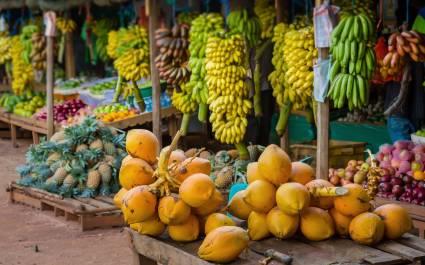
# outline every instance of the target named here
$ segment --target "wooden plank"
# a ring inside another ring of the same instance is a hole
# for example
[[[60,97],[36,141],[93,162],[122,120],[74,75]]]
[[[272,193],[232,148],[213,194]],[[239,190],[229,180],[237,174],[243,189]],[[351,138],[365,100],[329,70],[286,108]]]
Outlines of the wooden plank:
[[[102,201],[111,205],[114,205],[113,198],[105,196],[98,196],[94,198],[97,200]]]
[[[404,234],[401,239],[397,240],[398,242],[402,244],[410,247],[417,250],[425,252],[425,240],[417,237],[410,234]]]
[[[136,125],[141,125],[152,122],[153,119],[152,112],[146,112],[144,113],[143,113],[127,119],[116,121],[117,122],[106,123],[106,125],[116,128],[121,129],[125,129],[131,127],[138,126]],[[166,118],[176,114],[178,111],[174,107],[170,107],[161,110],[161,118]]]
[[[47,139],[50,139],[54,132],[54,128],[53,105],[54,107],[53,98],[54,76],[54,36],[47,36],[47,54],[46,58],[47,62],[46,71],[46,97],[47,119],[46,123],[47,127]],[[75,58],[68,58],[68,50],[71,49],[72,51],[72,43],[68,43],[69,39],[68,35],[70,35],[72,42],[72,32],[66,34],[66,40],[67,38],[66,47],[67,56],[66,59],[66,71],[68,75],[69,69],[69,61],[73,61]],[[71,45],[71,48],[67,47]],[[74,72],[75,70],[75,64],[74,66]]]
[[[21,203],[35,208],[40,209],[42,208],[42,204],[40,200],[32,197],[30,197],[22,193],[18,192],[10,191],[10,199],[12,203]]]
[[[17,135],[16,126],[12,124],[10,125],[11,133],[11,138],[12,146],[16,148],[17,146],[18,148],[17,141]]]
[[[34,144],[38,144],[40,143],[39,138],[39,134],[37,132],[33,131],[32,132],[33,142]]]
[[[417,262],[415,261],[425,262],[425,252],[423,252],[419,250],[414,249],[396,242],[397,241],[384,241],[376,246],[376,248],[389,253],[400,256],[407,259],[408,260]]]
[[[113,215],[108,215],[94,216],[82,215],[80,218],[80,222],[82,231],[93,230],[91,229],[99,228],[103,228],[120,227],[125,225],[124,219],[122,215],[120,214],[117,214]]]
[[[73,38],[73,32],[69,32],[65,34],[65,66],[66,78],[68,79],[73,78],[76,76],[75,59],[74,55]]]
[[[97,208],[111,208],[111,206],[114,206],[108,203],[106,203],[102,201],[90,198],[84,198],[76,197],[78,198],[74,198],[79,201],[93,206]],[[116,206],[115,209],[118,209]]]
[[[343,263],[346,262],[360,262],[365,261],[371,264],[377,265],[390,264],[402,264],[406,262],[397,255],[395,255],[369,247],[357,244],[351,240],[345,239],[331,239],[326,241],[316,242],[307,242],[308,244],[321,250],[322,251],[327,251],[333,254],[335,259],[339,262]]]

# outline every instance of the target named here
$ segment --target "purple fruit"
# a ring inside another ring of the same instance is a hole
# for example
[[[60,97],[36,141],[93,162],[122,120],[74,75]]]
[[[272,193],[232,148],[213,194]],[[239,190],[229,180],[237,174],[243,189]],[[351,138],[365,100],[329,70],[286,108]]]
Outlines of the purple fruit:
[[[392,188],[391,193],[398,197],[400,197],[404,192],[404,188],[400,185],[394,185]]]

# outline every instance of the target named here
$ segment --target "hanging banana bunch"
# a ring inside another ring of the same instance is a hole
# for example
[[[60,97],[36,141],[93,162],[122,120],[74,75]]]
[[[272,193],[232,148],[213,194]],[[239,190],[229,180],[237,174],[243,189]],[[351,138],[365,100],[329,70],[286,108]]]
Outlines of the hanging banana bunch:
[[[246,148],[242,141],[245,134],[248,122],[246,118],[252,107],[252,103],[248,98],[250,92],[245,81],[247,74],[245,62],[246,56],[246,45],[244,37],[239,34],[227,34],[223,33],[216,36],[209,37],[206,50],[206,80],[209,92],[208,102],[211,113],[209,120],[212,124],[212,129],[216,139],[223,143],[230,144],[235,144],[241,157],[245,157],[248,154]]]
[[[108,19],[104,18],[104,19],[97,20],[93,25],[92,30],[93,33],[96,37],[95,43],[95,47],[94,48],[98,57],[99,58],[104,62],[106,62],[109,58],[107,51],[108,39],[108,33],[113,29],[116,27],[116,21],[112,19]]]
[[[45,70],[46,66],[46,39],[44,35],[40,32],[37,32],[32,34],[32,38],[31,39],[32,43],[32,47],[30,56],[33,68],[38,71],[42,71]]]
[[[257,0],[255,1],[254,10],[255,14],[257,15],[260,21],[261,29],[261,39],[267,39],[272,37],[273,35],[273,28],[275,24],[276,14],[276,10],[274,6],[270,4],[268,0]]]
[[[198,116],[199,121],[203,122],[207,122],[208,108],[207,102],[208,100],[208,87],[205,78],[206,74],[205,67],[205,53],[208,37],[208,36],[216,33],[222,30],[224,22],[222,17],[218,14],[212,13],[206,13],[200,15],[192,21],[189,37],[190,42],[189,49],[190,56],[189,61],[189,67],[191,71],[190,81],[187,84],[188,91],[191,91],[192,99],[196,101],[199,105]],[[222,59],[225,60],[227,55]]]
[[[259,18],[256,16],[252,16],[250,17],[246,8],[241,10],[237,10],[230,12],[226,19],[226,22],[230,30],[230,32],[240,34],[245,38],[250,48],[255,47],[258,43],[261,37],[261,26]]]
[[[61,63],[63,62],[63,58],[65,49],[65,40],[66,34],[75,31],[76,27],[76,23],[72,19],[60,17],[56,19],[56,26],[59,31],[61,34],[59,46],[58,58],[58,62]]]
[[[12,84],[11,84],[13,92],[17,95],[22,95],[29,86],[34,79],[33,69],[30,63],[25,62],[23,55],[25,51],[24,47],[18,35],[11,38],[11,45],[10,52],[12,60]]]

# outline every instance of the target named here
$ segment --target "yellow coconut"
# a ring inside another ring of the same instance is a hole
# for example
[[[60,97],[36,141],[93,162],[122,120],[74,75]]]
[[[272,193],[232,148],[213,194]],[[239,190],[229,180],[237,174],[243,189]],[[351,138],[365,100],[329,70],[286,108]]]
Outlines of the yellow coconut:
[[[115,195],[113,199],[113,201],[116,207],[121,208],[122,204],[122,201],[124,196],[127,192],[128,190],[124,188],[121,188]]]
[[[372,245],[376,244],[381,241],[384,235],[385,229],[385,225],[381,218],[376,214],[368,212],[360,214],[353,218],[350,224],[349,228],[349,232],[352,239],[357,242],[361,244],[368,245]]]
[[[167,196],[160,199],[158,207],[158,212],[160,220],[165,224],[172,224],[170,225],[180,224],[186,221],[189,216],[191,212],[191,208],[183,201],[171,196]]]
[[[385,225],[385,237],[392,240],[400,238],[404,234],[412,229],[412,221],[410,216],[408,212],[402,207],[396,204],[387,204],[379,207],[375,209],[374,213],[380,216],[383,221]]]
[[[329,210],[329,212],[333,220],[335,225],[335,229],[339,236],[344,237],[348,237],[349,235],[349,226],[351,222],[352,218],[353,217],[347,216],[346,216],[340,213],[334,208],[333,208]]]
[[[297,182],[304,185],[309,182],[313,180],[315,174],[313,168],[309,165],[305,163],[297,161],[296,162],[292,162],[292,167],[291,174],[289,178],[290,183],[291,182]]]
[[[335,234],[335,230],[334,225],[332,218],[328,213],[328,212],[320,208],[314,207],[307,207],[301,214],[300,226],[302,234],[308,239],[312,241],[319,241],[327,239],[331,237]]]
[[[127,156],[123,158],[121,164],[125,164],[125,163],[133,158],[131,155],[127,155]]]
[[[234,226],[236,225],[234,221],[231,218],[224,214],[220,213],[211,213],[207,218],[205,223],[205,227],[204,231],[206,235],[210,232],[219,227],[224,226]]]
[[[263,180],[257,180],[248,185],[244,199],[245,202],[254,210],[260,212],[266,213],[275,206],[276,202],[276,189],[274,185],[267,181]]]
[[[211,164],[209,160],[207,159],[202,158],[198,157],[192,158],[194,157],[190,157],[185,160],[179,164],[179,165],[175,171],[175,178],[181,182],[182,182],[190,176],[196,173],[202,173],[208,175],[210,175],[211,171]]]
[[[199,221],[196,216],[195,216],[191,214],[185,222],[181,224],[175,225],[169,225],[168,228],[168,232],[170,237],[175,241],[184,242],[188,242],[196,240],[198,238],[200,229],[199,225]]]
[[[259,170],[264,178],[276,185],[279,185],[287,182],[291,174],[291,167],[292,169],[291,161],[289,157],[286,152],[276,145],[272,144],[267,146],[260,156],[258,160],[258,166]]]
[[[280,210],[278,207],[274,207],[267,215],[267,225],[268,229],[274,236],[278,238],[285,239],[292,237],[296,232],[298,228],[299,224],[299,215],[289,215]]]
[[[246,197],[246,190],[241,190],[234,194],[234,196],[233,196],[228,204],[228,212],[232,214],[234,216],[238,218],[243,220],[247,220],[252,210],[252,209],[244,200],[245,195]]]
[[[134,157],[142,159],[152,165],[156,163],[160,147],[159,142],[155,135],[151,132],[147,130],[143,129],[133,129],[128,132],[126,138],[126,149],[129,154]]]
[[[258,162],[252,162],[248,164],[247,169],[246,175],[247,177],[247,181],[249,184],[255,181],[256,180],[262,179],[262,180],[266,179],[261,175],[261,173],[258,168]]]
[[[312,206],[321,208],[327,210],[332,208],[334,203],[334,198],[332,197],[320,197],[310,196],[310,205]],[[311,181],[306,184],[305,185],[308,190],[315,188],[319,188],[334,187],[334,185],[328,181],[321,179],[316,179]]]
[[[243,229],[239,227],[233,226],[223,226],[218,228],[217,228],[211,232],[206,236],[199,249],[198,252],[199,257],[205,260],[217,263],[227,263],[232,261],[236,259],[244,249],[248,246],[249,238],[247,232]]]
[[[298,215],[301,211],[309,206],[310,200],[310,195],[306,187],[299,183],[293,182],[283,184],[279,187],[276,193],[276,201],[278,206],[281,210],[287,214],[294,215]]]
[[[130,158],[126,163],[122,164],[120,170],[119,175],[119,179],[120,185],[126,189],[130,189],[137,186],[142,185],[146,185],[150,184],[154,182],[153,175],[154,171],[152,167],[145,161],[141,159],[137,158]]]
[[[130,225],[131,228],[139,233],[144,235],[157,236],[161,235],[165,230],[166,226],[160,221],[159,216],[155,214],[154,216],[147,220],[143,222],[131,224]]]
[[[191,207],[199,207],[205,203],[210,199],[213,194],[215,190],[215,186],[213,181],[211,180],[209,176],[201,173],[197,173],[192,175],[185,180],[180,186],[179,191],[180,198]]]
[[[142,185],[144,186],[138,186],[131,189],[124,195],[122,202],[122,207],[121,207],[125,220],[127,224],[138,223],[145,221],[153,217],[156,212],[157,199],[155,195],[151,193],[148,186]]]
[[[265,213],[261,213],[253,211],[252,211],[248,219],[248,233],[251,240],[260,240],[270,236],[271,235],[268,229],[267,224],[267,214]]]
[[[334,202],[334,207],[341,213],[345,215],[354,217],[360,214],[369,210],[370,206],[369,200],[370,199],[366,191],[360,184],[347,184],[342,187],[348,188],[348,194],[343,196],[339,196],[335,197]]]
[[[169,167],[171,165],[176,165],[184,161],[186,158],[184,151],[178,149],[171,152],[170,157],[168,163]]]
[[[208,201],[200,206],[195,208],[193,208],[194,213],[199,216],[206,216],[221,209],[224,206],[225,200],[223,196],[219,190],[215,189],[214,193]]]

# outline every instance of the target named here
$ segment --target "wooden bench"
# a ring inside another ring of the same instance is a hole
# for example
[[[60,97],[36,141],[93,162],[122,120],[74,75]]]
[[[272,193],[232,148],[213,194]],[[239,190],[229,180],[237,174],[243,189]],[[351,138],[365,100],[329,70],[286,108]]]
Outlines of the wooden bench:
[[[419,230],[419,236],[424,239],[425,239],[425,207],[423,206],[413,204],[384,198],[376,197],[375,200],[375,206],[377,207],[385,204],[394,203],[399,205],[406,209],[409,213],[411,215],[414,227]]]
[[[34,188],[21,186],[15,183],[11,183],[7,190],[9,193],[9,201],[12,203],[22,204],[43,211],[52,211],[56,217],[63,216],[66,221],[77,221],[82,231],[92,230],[96,228],[107,228],[124,226],[124,220],[121,211],[114,205],[112,197],[98,196],[94,198],[63,198],[62,196],[38,189]]]
[[[340,264],[425,264],[425,240],[409,234],[405,234],[400,240],[394,241],[385,241],[373,247],[360,245],[351,240],[334,238],[329,240],[318,242],[310,242],[300,237],[296,239],[284,240],[279,240],[275,238],[271,238],[256,242],[250,242],[249,248],[242,253],[238,259],[228,264],[235,265],[257,265],[266,258],[249,249],[252,248],[262,251],[272,249],[291,256],[293,265],[315,265]],[[141,235],[129,228],[125,228],[128,238],[128,242],[133,254],[133,265],[152,265],[156,264],[179,265],[208,265],[212,263],[200,259],[197,255],[198,248],[202,242],[201,240],[189,243],[178,243],[171,240],[165,235],[157,238]],[[268,264],[273,265],[282,264],[272,260]]]

